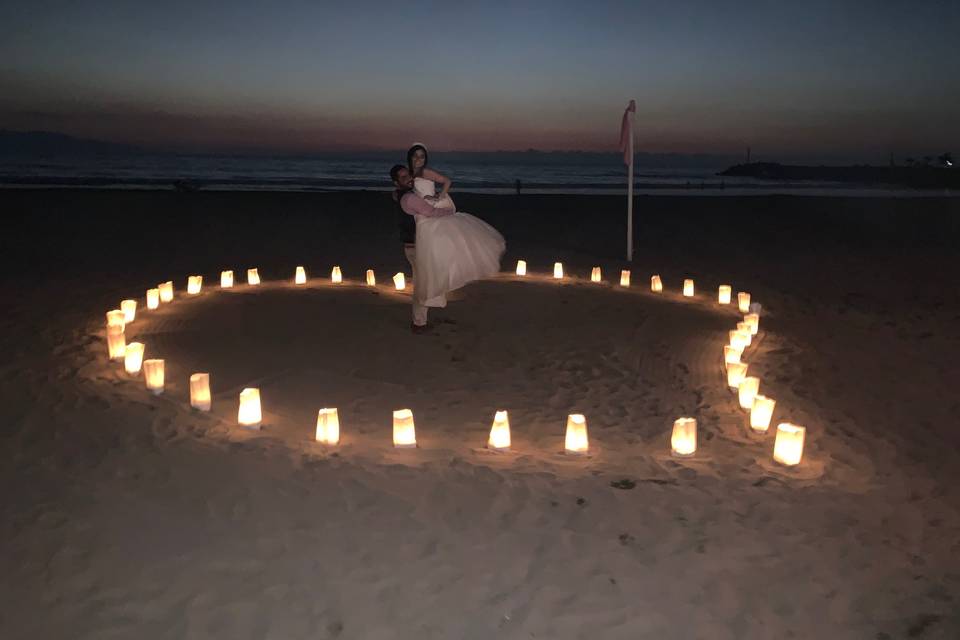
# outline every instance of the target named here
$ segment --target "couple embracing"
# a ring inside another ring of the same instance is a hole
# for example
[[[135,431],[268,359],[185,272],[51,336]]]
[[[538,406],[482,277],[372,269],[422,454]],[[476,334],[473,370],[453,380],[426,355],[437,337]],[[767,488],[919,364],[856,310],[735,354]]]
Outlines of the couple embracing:
[[[413,279],[413,321],[411,327],[414,333],[429,331],[428,308],[445,308],[448,294],[470,282],[495,275],[500,271],[500,260],[505,250],[505,241],[499,232],[478,218],[458,211],[448,193],[451,183],[450,179],[429,167],[427,150],[423,144],[417,143],[407,153],[407,165],[396,165],[389,171],[395,188],[394,196],[401,210],[399,226],[403,235],[405,254],[411,266]]]

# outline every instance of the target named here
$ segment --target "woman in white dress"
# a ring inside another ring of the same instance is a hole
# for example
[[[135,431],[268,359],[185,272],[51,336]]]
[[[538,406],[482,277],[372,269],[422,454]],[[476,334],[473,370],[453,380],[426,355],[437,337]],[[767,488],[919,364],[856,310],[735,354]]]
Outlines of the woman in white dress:
[[[500,270],[500,261],[505,249],[505,240],[497,230],[480,219],[458,210],[455,214],[436,217],[416,216],[416,294],[424,306],[444,307],[446,294],[471,282],[496,275]],[[407,156],[409,169],[414,179],[414,190],[437,208],[457,209],[448,193],[451,183],[448,178],[428,167],[428,155],[425,146],[418,143],[411,147]],[[437,193],[437,183],[443,185]]]

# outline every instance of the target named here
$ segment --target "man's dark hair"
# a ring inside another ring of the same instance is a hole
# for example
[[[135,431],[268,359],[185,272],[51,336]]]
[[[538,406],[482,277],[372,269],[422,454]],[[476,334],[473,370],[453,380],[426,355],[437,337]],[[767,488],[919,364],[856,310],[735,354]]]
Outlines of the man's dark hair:
[[[424,146],[420,144],[415,144],[407,151],[407,158],[408,168],[412,175],[418,176],[419,174],[413,170],[413,156],[415,152],[419,150],[423,152],[424,156],[424,167],[428,167],[429,159],[428,152]]]
[[[399,172],[408,168],[404,165],[400,164],[395,164],[390,170],[390,176],[393,183],[398,181]]]

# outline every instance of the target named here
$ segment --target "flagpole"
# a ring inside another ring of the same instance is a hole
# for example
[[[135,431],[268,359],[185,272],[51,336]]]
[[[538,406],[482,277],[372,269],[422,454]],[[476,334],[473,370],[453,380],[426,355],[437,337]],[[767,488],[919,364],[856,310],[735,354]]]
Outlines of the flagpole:
[[[628,153],[629,153],[627,202],[627,261],[632,263],[633,257],[633,210],[634,166],[633,115],[631,112],[629,120],[629,130]]]

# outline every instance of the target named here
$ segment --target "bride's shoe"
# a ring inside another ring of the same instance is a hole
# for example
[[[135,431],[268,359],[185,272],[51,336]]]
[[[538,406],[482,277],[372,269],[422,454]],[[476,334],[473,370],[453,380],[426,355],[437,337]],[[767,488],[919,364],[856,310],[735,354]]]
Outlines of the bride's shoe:
[[[411,330],[413,334],[424,334],[432,331],[433,325],[429,324],[423,325],[418,325],[411,322]]]

